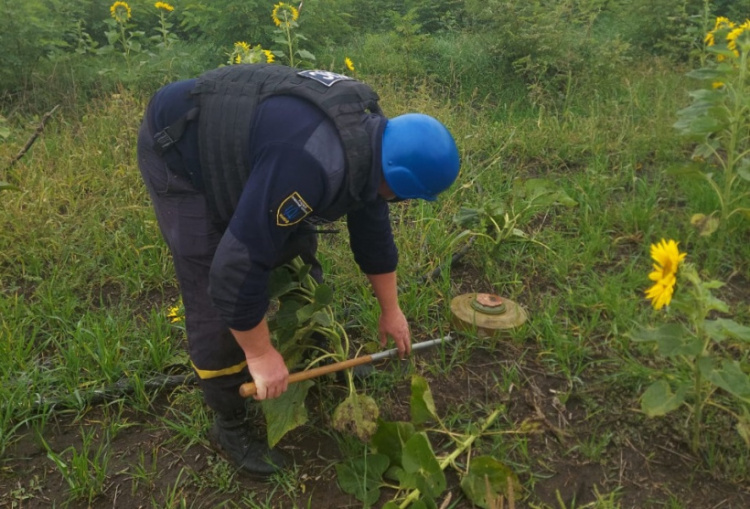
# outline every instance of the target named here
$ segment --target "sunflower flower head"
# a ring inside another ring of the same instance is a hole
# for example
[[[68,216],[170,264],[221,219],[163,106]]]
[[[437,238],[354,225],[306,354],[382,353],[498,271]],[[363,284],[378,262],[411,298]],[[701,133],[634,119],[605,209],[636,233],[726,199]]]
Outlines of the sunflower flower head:
[[[111,16],[119,23],[124,23],[132,17],[131,9],[129,5],[125,2],[121,1],[116,1],[111,5],[110,10]]]
[[[299,11],[292,5],[281,2],[274,6],[272,13],[272,20],[277,27],[284,25],[288,28],[292,22],[297,20],[299,16]]]
[[[154,5],[156,9],[163,10],[167,12],[171,12],[175,9],[174,8],[173,6],[167,3],[163,2],[156,2]]]
[[[741,37],[747,37],[742,35],[746,33],[750,34],[750,21],[747,21],[741,25],[734,28],[728,33],[726,37],[727,41],[727,47],[734,52],[735,56],[739,56],[738,41]]]
[[[244,41],[238,41],[234,43],[232,52],[230,54],[228,64],[241,64],[247,57],[250,53],[251,49],[249,44]]]
[[[239,41],[234,43],[234,47],[235,51],[240,52],[248,52],[250,51],[250,47],[248,43],[243,41]]]
[[[651,245],[650,250],[651,257],[654,261],[653,270],[648,276],[650,280],[654,282],[653,286],[645,292],[646,298],[651,300],[652,307],[657,310],[669,305],[671,301],[676,283],[676,275],[680,264],[688,254],[679,252],[678,243],[673,240],[666,241],[663,238],[659,243]]]
[[[265,62],[271,64],[274,60],[274,56],[271,51],[262,49],[261,45],[252,46],[246,42],[242,41],[239,41],[234,43],[233,49],[229,56],[228,64],[252,64]]]
[[[736,50],[737,46],[737,40],[744,30],[742,27],[731,30],[727,36],[727,47],[732,50]]]
[[[738,24],[725,17],[718,17],[716,21],[714,29],[706,34],[704,41],[707,47],[719,45],[731,51],[735,57],[739,57],[741,49],[750,47],[750,19],[745,20],[742,24]],[[716,55],[717,61],[722,62],[727,59],[727,55],[723,54]]]
[[[354,65],[352,61],[349,57],[346,57],[344,63],[345,61],[345,65],[348,70],[353,72],[355,69]]]
[[[726,28],[730,29],[735,27],[735,24],[726,17],[720,16],[716,20],[714,30],[714,32]]]

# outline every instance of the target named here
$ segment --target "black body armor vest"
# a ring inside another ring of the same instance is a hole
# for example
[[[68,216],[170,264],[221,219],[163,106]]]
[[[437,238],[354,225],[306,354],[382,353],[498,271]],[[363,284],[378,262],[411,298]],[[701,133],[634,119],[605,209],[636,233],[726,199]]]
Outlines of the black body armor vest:
[[[193,92],[198,99],[199,143],[202,173],[207,199],[218,221],[227,225],[237,205],[245,183],[252,170],[247,154],[253,115],[258,104],[272,95],[292,95],[308,100],[322,110],[335,124],[343,145],[346,167],[342,190],[322,215],[326,219],[336,219],[362,202],[362,192],[370,180],[373,159],[371,135],[363,128],[363,115],[369,113],[382,114],[377,102],[379,98],[369,86],[348,77],[324,71],[304,71],[282,66],[262,64],[246,64],[229,66],[210,71],[199,77]]]

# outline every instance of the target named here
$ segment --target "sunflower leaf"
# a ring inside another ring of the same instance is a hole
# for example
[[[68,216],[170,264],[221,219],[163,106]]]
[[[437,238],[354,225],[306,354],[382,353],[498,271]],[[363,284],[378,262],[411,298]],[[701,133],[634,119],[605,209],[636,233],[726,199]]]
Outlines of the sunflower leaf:
[[[708,357],[703,357],[697,362],[702,375],[712,383],[733,395],[745,400],[750,401],[750,378],[742,369],[737,361],[723,360],[718,364],[715,359]]]
[[[261,402],[267,425],[268,443],[270,447],[274,447],[288,431],[306,423],[308,417],[304,402],[309,390],[314,384],[309,380],[294,384],[290,384],[288,390],[277,398],[264,400]]]
[[[380,486],[382,482],[382,476],[387,469],[389,464],[388,457],[380,454],[369,454],[363,458],[357,458],[352,460],[347,463],[340,463],[335,466],[337,474],[338,483],[343,491],[354,496],[368,507],[374,505],[380,497]]]
[[[434,399],[426,380],[420,376],[413,376],[411,386],[411,398],[410,402],[412,422],[418,426],[430,421],[436,422],[440,422],[440,418],[438,417]]]
[[[650,417],[654,417],[663,416],[672,411],[678,408],[683,404],[687,390],[687,386],[680,386],[676,392],[673,392],[668,382],[660,380],[648,387],[642,396],[641,401],[641,409]]]
[[[716,341],[722,341],[730,338],[750,343],[750,327],[739,324],[733,320],[720,318],[713,320],[705,320],[704,324],[706,332]]]
[[[659,353],[665,357],[688,356],[697,356],[702,352],[703,346],[702,342],[681,324],[677,323],[665,324],[656,329],[639,328],[629,334],[632,340],[638,342],[655,342]]]

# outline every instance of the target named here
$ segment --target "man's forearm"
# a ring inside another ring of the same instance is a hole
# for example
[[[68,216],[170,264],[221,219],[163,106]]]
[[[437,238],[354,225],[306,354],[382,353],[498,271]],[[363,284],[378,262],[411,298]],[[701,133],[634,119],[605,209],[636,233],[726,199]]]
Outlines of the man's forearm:
[[[269,328],[264,318],[258,325],[247,331],[231,330],[236,340],[245,353],[248,370],[256,385],[257,392],[254,398],[259,400],[279,397],[288,387],[288,370],[281,355],[273,346],[270,340]]]
[[[383,313],[399,309],[396,271],[388,273],[380,274],[368,274],[367,277],[372,287]]]
[[[269,349],[273,349],[270,339],[270,333],[267,322],[264,318],[260,323],[250,330],[240,331],[234,329],[230,329],[235,339],[244,352],[247,358],[255,358],[260,357],[269,351]]]

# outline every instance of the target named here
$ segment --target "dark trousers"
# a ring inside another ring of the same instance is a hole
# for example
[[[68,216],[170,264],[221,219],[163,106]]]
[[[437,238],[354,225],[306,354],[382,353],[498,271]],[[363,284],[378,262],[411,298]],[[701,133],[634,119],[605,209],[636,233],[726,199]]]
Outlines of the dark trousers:
[[[239,386],[250,379],[245,363],[244,353],[213,306],[208,293],[210,267],[216,250],[223,233],[212,220],[205,196],[187,179],[170,170],[154,148],[148,122],[144,121],[139,131],[137,152],[140,171],[151,198],[161,232],[171,252],[185,310],[186,328],[190,358],[199,375],[199,381],[206,403],[215,411],[229,416],[244,411],[244,400],[239,394]],[[282,265],[298,255],[313,266],[312,274],[320,281],[322,277],[321,267],[316,258],[317,239],[313,231],[302,229],[295,234],[279,256],[277,265]]]

